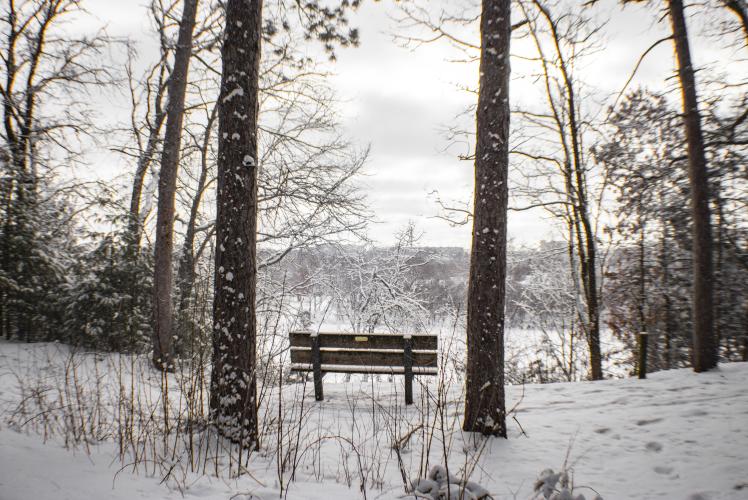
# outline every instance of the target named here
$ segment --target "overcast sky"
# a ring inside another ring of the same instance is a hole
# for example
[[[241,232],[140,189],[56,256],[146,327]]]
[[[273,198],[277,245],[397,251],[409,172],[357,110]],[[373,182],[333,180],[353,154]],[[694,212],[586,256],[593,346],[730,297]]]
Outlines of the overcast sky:
[[[371,226],[370,236],[381,243],[390,242],[397,231],[412,220],[424,234],[420,244],[469,247],[471,227],[454,228],[435,217],[439,211],[433,192],[445,200],[469,200],[472,190],[472,164],[456,158],[466,147],[450,146],[444,132],[445,127],[458,123],[469,124],[473,117],[457,117],[475,98],[468,93],[460,90],[459,86],[474,86],[477,79],[477,65],[450,62],[455,56],[454,50],[444,43],[433,43],[411,51],[393,41],[392,34],[401,29],[392,18],[398,12],[396,3],[364,1],[358,12],[351,17],[352,24],[360,29],[361,47],[338,50],[338,61],[332,67],[332,84],[342,102],[341,111],[344,133],[360,146],[371,145],[371,154],[363,181],[377,222]],[[655,11],[639,6],[629,6],[622,10],[619,4],[611,0],[603,0],[593,13],[601,20],[610,19],[604,33],[607,40],[605,50],[592,57],[583,72],[587,84],[599,91],[600,100],[620,90],[640,55],[653,41],[667,35],[668,24],[657,23]],[[144,2],[139,0],[91,0],[88,7],[98,19],[106,23],[110,34],[138,38],[150,29]],[[509,236],[520,244],[559,237],[541,210],[510,214]],[[634,83],[657,89],[672,88],[673,54],[671,44],[662,44],[643,64]],[[706,44],[695,44],[697,64],[732,57]],[[533,98],[522,79],[514,79],[511,91],[512,102]]]

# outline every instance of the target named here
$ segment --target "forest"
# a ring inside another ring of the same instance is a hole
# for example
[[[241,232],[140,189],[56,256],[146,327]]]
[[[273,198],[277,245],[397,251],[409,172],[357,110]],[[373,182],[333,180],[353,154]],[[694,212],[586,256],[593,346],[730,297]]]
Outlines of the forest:
[[[748,2],[717,0],[688,4],[680,0],[381,0],[0,0],[0,453],[0,499],[95,498],[407,498],[444,499],[745,498],[748,435],[742,422],[748,409],[748,60]]]

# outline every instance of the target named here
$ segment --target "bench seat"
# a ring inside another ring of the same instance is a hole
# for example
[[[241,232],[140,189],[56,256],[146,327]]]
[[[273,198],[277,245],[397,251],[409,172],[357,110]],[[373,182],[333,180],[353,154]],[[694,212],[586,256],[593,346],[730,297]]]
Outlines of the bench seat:
[[[290,332],[291,372],[314,372],[315,400],[323,401],[322,378],[326,372],[341,373],[384,374],[389,375],[400,374],[405,375],[405,394],[406,404],[412,404],[412,380],[414,375],[438,375],[438,337],[434,335],[416,334],[369,334],[334,332]]]

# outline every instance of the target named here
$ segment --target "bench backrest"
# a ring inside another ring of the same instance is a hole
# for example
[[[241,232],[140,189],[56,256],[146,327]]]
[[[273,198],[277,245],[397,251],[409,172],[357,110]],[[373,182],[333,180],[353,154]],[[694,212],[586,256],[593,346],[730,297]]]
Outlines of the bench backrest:
[[[321,370],[325,372],[396,374],[405,373],[406,355],[408,352],[412,361],[412,374],[417,375],[436,375],[438,365],[438,339],[437,335],[369,334],[362,334],[331,332],[310,333],[306,332],[291,332],[290,340],[292,371],[313,371],[315,348],[314,342],[318,343]]]

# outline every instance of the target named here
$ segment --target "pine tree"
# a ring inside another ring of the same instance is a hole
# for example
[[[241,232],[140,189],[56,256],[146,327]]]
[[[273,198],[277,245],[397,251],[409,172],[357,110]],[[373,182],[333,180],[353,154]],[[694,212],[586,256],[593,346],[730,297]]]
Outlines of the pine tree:
[[[257,214],[259,71],[261,52],[262,0],[228,0],[226,4],[224,44],[222,50],[223,71],[219,100],[219,136],[215,268],[213,319],[213,362],[210,405],[212,417],[222,435],[246,447],[259,447],[256,389],[256,244]]]
[[[706,371],[716,367],[718,359],[714,328],[712,237],[708,177],[698,100],[682,0],[669,0],[669,9],[677,58],[679,77],[681,85],[688,157],[688,167],[691,192],[693,275],[693,367],[696,372]]]
[[[482,5],[481,36],[480,88],[477,112],[477,137],[475,171],[473,238],[468,291],[467,326],[467,373],[464,430],[497,436],[506,437],[504,386],[504,321],[508,187],[508,148],[510,115],[509,100],[509,77],[510,71],[509,52],[511,29],[509,0],[484,0]]]

